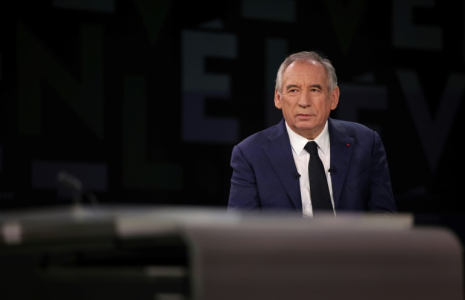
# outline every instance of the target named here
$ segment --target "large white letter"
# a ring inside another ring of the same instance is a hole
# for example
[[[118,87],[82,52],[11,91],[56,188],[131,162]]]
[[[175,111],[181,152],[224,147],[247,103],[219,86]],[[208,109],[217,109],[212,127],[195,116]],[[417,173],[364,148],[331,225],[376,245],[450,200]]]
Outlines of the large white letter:
[[[413,24],[413,6],[434,7],[434,0],[393,0],[393,42],[394,46],[401,48],[436,50],[442,50],[442,33],[441,29],[436,27],[423,25],[423,26]]]
[[[451,74],[449,77],[435,116],[429,113],[425,97],[419,82],[416,72],[412,70],[399,70],[397,72],[401,86],[404,92],[407,103],[413,117],[414,122],[424,149],[430,168],[434,171],[436,167],[441,153],[461,102],[465,86],[465,76],[460,74]]]
[[[81,24],[81,80],[76,80],[47,48],[22,22],[18,21],[17,29],[18,67],[18,106],[19,132],[23,134],[39,135],[41,122],[40,115],[40,88],[42,81],[47,82],[77,114],[82,120],[99,138],[104,139],[103,116],[103,30],[100,25]]]
[[[214,117],[205,115],[205,101],[206,97],[222,98],[226,99],[230,97],[230,85],[229,76],[224,74],[214,74],[205,72],[204,58],[209,57],[227,58],[231,59],[236,57],[236,38],[233,34],[201,32],[186,30],[182,36],[182,87],[183,91],[182,104],[182,135],[184,141],[206,142],[219,143],[232,143],[237,142],[239,136],[238,131],[238,122],[235,118],[218,116]]]

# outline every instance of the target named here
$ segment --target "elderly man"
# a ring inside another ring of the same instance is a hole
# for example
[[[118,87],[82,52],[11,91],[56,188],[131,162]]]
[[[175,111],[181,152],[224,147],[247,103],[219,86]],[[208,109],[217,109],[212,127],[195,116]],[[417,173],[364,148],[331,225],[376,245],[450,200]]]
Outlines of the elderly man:
[[[305,217],[312,217],[323,214],[335,214],[340,211],[396,212],[396,207],[392,190],[385,150],[379,135],[374,131],[360,124],[329,118],[330,112],[337,107],[340,93],[334,68],[329,60],[314,52],[300,52],[288,56],[281,65],[277,73],[274,103],[277,108],[282,110],[283,119],[279,124],[250,136],[234,147],[231,160],[233,171],[231,182],[228,210],[294,211],[300,213]]]

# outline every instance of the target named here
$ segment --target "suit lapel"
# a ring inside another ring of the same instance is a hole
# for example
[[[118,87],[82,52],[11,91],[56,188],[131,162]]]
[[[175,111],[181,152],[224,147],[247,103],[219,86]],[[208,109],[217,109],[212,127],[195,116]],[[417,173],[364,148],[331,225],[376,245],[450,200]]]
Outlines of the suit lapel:
[[[287,132],[285,127],[284,120],[275,127],[276,129],[268,136],[269,144],[262,146],[271,163],[275,172],[279,178],[297,211],[302,211],[302,207],[299,180],[295,178],[293,174],[297,174],[297,171],[292,153],[292,150]]]
[[[344,128],[331,119],[329,119],[328,130],[329,128],[331,159],[330,166],[336,170],[331,173],[331,177],[333,192],[334,203],[336,208],[341,194],[342,187],[346,179],[354,147],[355,138],[348,136]]]

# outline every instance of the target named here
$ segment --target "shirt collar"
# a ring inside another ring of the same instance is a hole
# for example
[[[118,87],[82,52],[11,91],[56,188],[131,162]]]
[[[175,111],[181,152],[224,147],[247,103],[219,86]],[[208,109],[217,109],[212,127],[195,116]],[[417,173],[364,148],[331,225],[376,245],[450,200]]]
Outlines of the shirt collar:
[[[302,154],[302,151],[307,143],[313,140],[309,140],[300,135],[296,133],[288,126],[287,122],[285,122],[287,131],[290,139],[291,146],[295,153],[299,156]],[[329,141],[328,122],[326,120],[325,126],[323,130],[313,141],[315,141],[322,152],[326,155],[328,154],[330,145]]]

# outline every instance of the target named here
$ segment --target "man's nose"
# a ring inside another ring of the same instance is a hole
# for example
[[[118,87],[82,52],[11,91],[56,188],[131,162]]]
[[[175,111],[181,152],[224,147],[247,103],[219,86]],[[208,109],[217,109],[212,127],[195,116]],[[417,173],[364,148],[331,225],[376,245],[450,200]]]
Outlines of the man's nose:
[[[298,103],[298,105],[302,107],[306,107],[311,106],[311,96],[310,91],[306,90],[302,90],[299,96]]]

